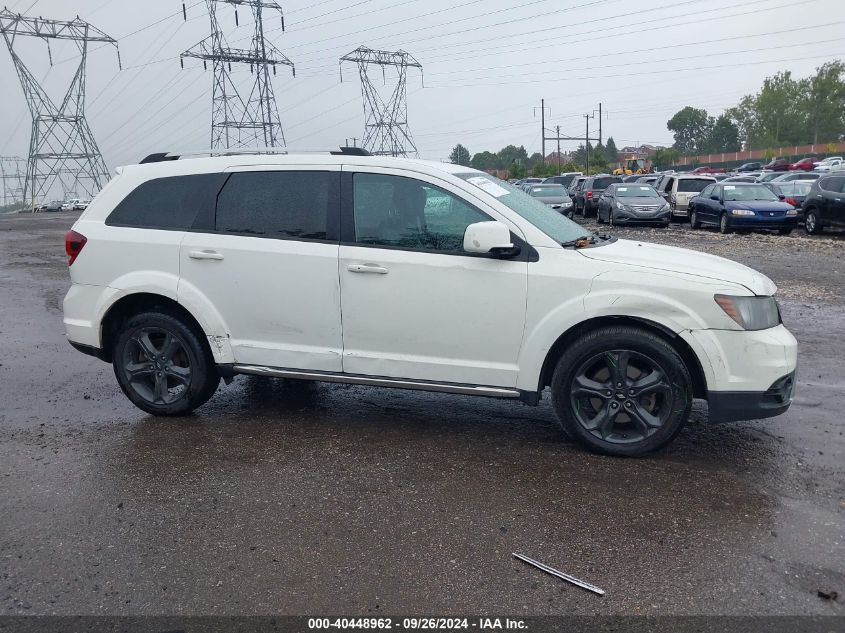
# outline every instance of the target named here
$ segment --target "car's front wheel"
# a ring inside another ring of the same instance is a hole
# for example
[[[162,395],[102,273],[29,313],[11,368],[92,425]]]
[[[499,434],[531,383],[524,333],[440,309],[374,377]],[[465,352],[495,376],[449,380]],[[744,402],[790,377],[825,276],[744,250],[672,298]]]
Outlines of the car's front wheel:
[[[136,315],[127,320],[118,334],[113,353],[113,368],[119,384],[126,395],[137,407],[151,414],[167,416],[187,413],[205,403],[214,393],[220,380],[208,346],[181,318],[167,312],[151,311]]]
[[[614,326],[600,329],[585,335],[569,346],[558,362],[551,381],[553,405],[563,430],[591,450],[615,456],[640,456],[661,448],[674,438],[688,419],[693,395],[691,377],[682,359],[669,343],[652,332],[631,326]]]
[[[692,229],[698,229],[701,227],[701,223],[697,217],[697,212],[691,207],[689,214],[689,218],[690,224]]]
[[[805,230],[807,234],[814,235],[818,234],[822,232],[822,228],[815,209],[809,209],[805,214],[804,222],[805,226]]]
[[[732,232],[729,222],[728,217],[726,213],[722,213],[720,217],[719,229],[722,234],[727,234]]]

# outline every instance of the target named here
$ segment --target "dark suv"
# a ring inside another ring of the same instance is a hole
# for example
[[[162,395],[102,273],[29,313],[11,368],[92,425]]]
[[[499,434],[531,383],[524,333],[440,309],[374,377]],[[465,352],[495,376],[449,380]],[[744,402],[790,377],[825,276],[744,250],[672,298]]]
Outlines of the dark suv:
[[[827,227],[845,228],[845,171],[841,175],[835,171],[834,174],[823,176],[814,182],[804,201],[802,208],[804,217],[805,229],[808,234],[817,234]]]
[[[758,162],[751,162],[743,164],[734,170],[738,173],[758,171],[762,169],[762,163]]]
[[[574,202],[576,209],[576,213],[580,212],[585,218],[592,217],[597,215],[598,201],[605,189],[611,184],[623,182],[621,177],[605,174],[601,174],[588,177],[577,191]]]
[[[763,170],[764,169],[775,171],[788,171],[791,163],[787,159],[781,158],[775,158],[768,163],[763,166]]]

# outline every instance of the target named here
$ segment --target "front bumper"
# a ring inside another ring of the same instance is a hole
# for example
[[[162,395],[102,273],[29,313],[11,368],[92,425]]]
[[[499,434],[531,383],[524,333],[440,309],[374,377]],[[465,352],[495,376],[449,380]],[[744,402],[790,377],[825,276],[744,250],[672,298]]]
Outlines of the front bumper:
[[[650,211],[648,214],[639,214],[633,211],[622,210],[617,208],[612,211],[614,223],[623,224],[632,224],[636,223],[651,224],[665,224],[671,220],[671,212],[668,208],[664,211],[655,213]]]
[[[795,388],[795,372],[793,371],[775,381],[765,392],[728,392],[710,391],[707,396],[710,422],[729,422],[743,420],[770,418],[786,412],[793,400]]]
[[[734,228],[761,229],[784,229],[788,228],[792,229],[797,226],[798,220],[798,216],[772,216],[772,217],[760,215],[752,216],[735,216],[729,215],[729,227]]]

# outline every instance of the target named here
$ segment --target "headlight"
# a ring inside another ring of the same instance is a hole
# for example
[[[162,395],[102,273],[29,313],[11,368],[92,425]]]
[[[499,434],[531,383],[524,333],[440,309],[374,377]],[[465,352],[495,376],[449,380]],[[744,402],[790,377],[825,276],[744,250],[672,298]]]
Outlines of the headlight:
[[[797,210],[795,209],[791,209],[786,212],[787,217],[788,216],[797,216]]]
[[[746,330],[761,330],[774,327],[780,323],[780,315],[775,297],[739,296],[732,296],[716,294],[714,299],[727,315]]]
[[[731,209],[731,214],[735,216],[754,216],[755,214],[754,210],[744,209]]]

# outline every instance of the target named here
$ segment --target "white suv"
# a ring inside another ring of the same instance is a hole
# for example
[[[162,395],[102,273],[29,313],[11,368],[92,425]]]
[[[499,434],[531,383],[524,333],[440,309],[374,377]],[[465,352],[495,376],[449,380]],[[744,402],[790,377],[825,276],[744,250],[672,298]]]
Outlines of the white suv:
[[[783,413],[792,402],[797,342],[781,322],[772,281],[754,270],[721,258],[681,249],[595,235],[507,183],[460,165],[339,152],[322,154],[233,155],[197,158],[157,155],[144,164],[123,167],[84,212],[66,238],[72,284],[63,304],[67,336],[75,348],[112,363],[119,384],[132,403],[154,415],[179,415],[206,403],[222,379],[242,374],[405,388],[518,399],[535,405],[547,386],[562,427],[589,448],[609,454],[640,455],[670,442],[687,420],[693,398],[706,398],[714,422],[768,417]]]

